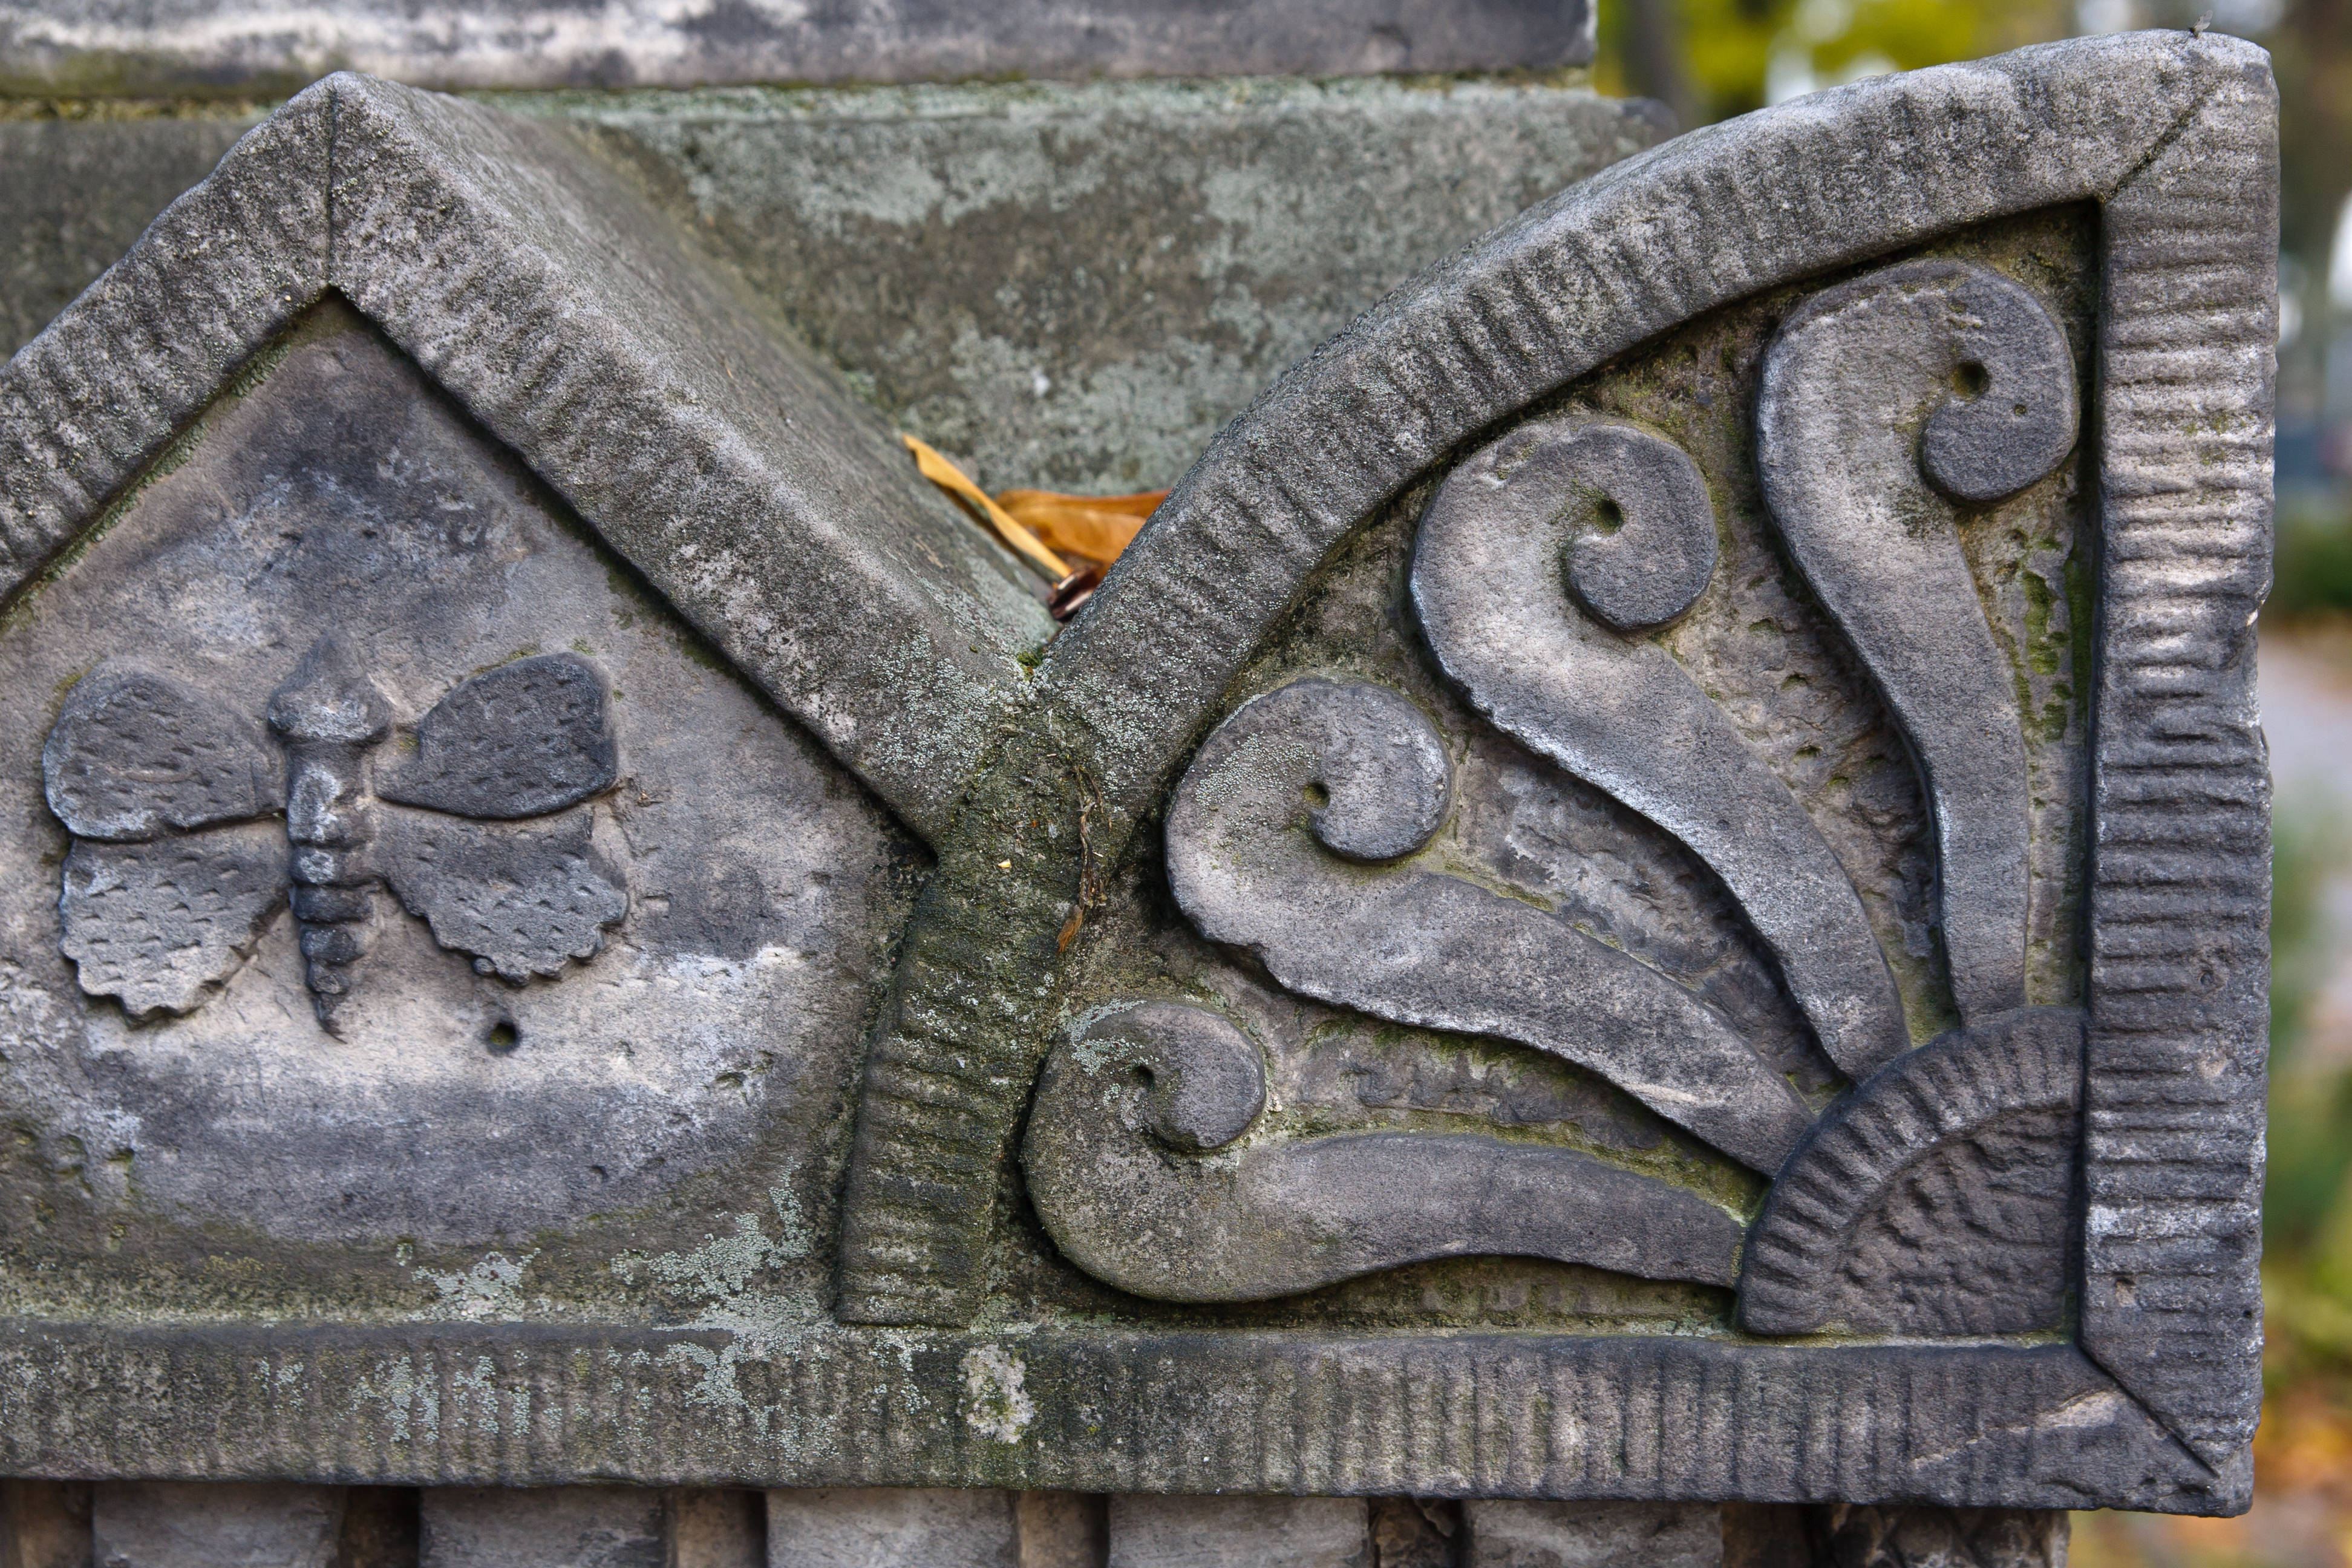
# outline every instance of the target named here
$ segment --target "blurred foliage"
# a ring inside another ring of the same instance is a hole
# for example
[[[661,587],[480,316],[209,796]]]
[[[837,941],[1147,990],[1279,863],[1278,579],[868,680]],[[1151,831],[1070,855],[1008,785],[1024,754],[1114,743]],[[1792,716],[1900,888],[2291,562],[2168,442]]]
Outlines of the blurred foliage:
[[[2317,616],[2352,614],[2352,520],[2347,520],[2340,498],[2333,508],[2309,504],[2283,507],[2278,521],[2274,585],[2263,613],[2270,625]]]
[[[2352,864],[2352,846],[2341,805],[2335,802],[2289,801],[2274,812],[2273,844],[2270,1164],[2265,1200],[2265,1242],[2273,1258],[2307,1256],[2352,1308],[2352,1201],[2347,1201],[2346,1175],[2352,1168],[2352,1064],[2309,1049],[2313,1004],[2340,961],[2324,898],[2330,883]]]
[[[2352,0],[2290,0],[2276,25],[2259,37],[2271,50],[2281,95],[2282,239],[2284,250],[2306,259],[2314,279],[2324,277],[2331,237],[2347,191],[2352,191]]]
[[[1657,97],[1675,108],[1686,128],[1763,107],[1773,69],[1803,68],[1822,87],[1876,73],[1968,59],[2072,34],[2074,6],[2057,0],[1625,0],[1600,6],[1600,49],[1595,73],[1601,90]]]

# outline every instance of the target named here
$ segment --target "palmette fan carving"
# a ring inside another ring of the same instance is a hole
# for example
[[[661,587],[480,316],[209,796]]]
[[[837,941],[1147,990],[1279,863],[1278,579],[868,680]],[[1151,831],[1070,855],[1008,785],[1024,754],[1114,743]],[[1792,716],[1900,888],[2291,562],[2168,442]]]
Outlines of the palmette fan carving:
[[[1889,267],[1820,294],[1790,315],[1765,356],[1757,447],[1769,511],[1824,611],[1851,641],[1917,758],[1935,826],[1946,947],[1964,1026],[1915,1052],[1899,992],[1851,879],[1801,802],[1654,634],[1706,593],[1720,553],[1708,481],[1666,436],[1623,420],[1573,414],[1521,425],[1456,466],[1423,516],[1410,574],[1412,602],[1439,667],[1483,719],[1668,831],[1722,879],[1831,1060],[1860,1085],[1817,1117],[1728,1021],[1684,984],[1535,907],[1452,875],[1422,852],[1453,811],[1453,762],[1436,724],[1401,692],[1365,681],[1301,678],[1242,705],[1204,742],[1172,799],[1165,833],[1171,889],[1203,936],[1251,952],[1286,990],[1384,1019],[1506,1039],[1592,1070],[1733,1160],[1778,1181],[1745,1247],[1750,1331],[1801,1333],[1834,1321],[1927,1331],[2008,1331],[2047,1315],[2041,1252],[1988,1287],[1938,1260],[1939,1229],[2058,1234],[2068,1201],[2076,1014],[2011,1014],[2023,997],[2027,889],[2023,743],[2010,677],[1955,534],[1958,518],[2045,476],[2074,446],[2077,391],[2065,336],[2028,290],[1984,268],[1939,261]],[[1182,1300],[1250,1300],[1419,1258],[1484,1250],[1559,1258],[1660,1278],[1720,1282],[1721,1233],[1686,1205],[1737,1222],[1687,1192],[1563,1151],[1464,1134],[1370,1132],[1289,1142],[1247,1132],[1266,1091],[1255,1047],[1213,1014],[1140,1002],[1064,1044],[1046,1068],[1024,1153],[1041,1215],[1080,1264],[1132,1291]],[[1227,1079],[1249,1089],[1210,1141],[1175,1137],[1167,1113]],[[1157,1215],[1154,1246],[1124,1232],[1113,1214]],[[1115,1169],[1123,1200],[1108,1207],[1093,1186]],[[1853,1179],[1852,1150],[1869,1150],[1871,1179]]]
[[[73,835],[59,901],[62,947],[89,995],[116,995],[131,1016],[191,1011],[247,956],[268,919],[290,894],[315,1014],[331,1030],[353,985],[376,915],[374,888],[386,883],[445,946],[472,955],[477,969],[518,983],[592,955],[627,907],[625,879],[593,847],[587,800],[613,786],[618,769],[601,676],[569,653],[520,659],[460,683],[419,721],[415,756],[386,766],[374,754],[393,731],[392,705],[331,636],[315,646],[268,703],[269,737],[208,692],[174,678],[115,660],[100,666],[71,690],[43,751],[44,784],[50,809]]]

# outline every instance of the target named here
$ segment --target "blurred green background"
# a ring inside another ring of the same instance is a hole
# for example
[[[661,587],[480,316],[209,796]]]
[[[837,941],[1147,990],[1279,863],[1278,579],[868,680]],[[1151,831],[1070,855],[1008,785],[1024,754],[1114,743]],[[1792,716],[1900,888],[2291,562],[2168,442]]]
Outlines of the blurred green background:
[[[2277,470],[2280,540],[2275,586],[2260,622],[2263,706],[2277,784],[2270,1160],[2265,1207],[2266,1406],[2257,1447],[2257,1505],[2241,1521],[2184,1521],[2109,1513],[2076,1515],[2073,1553],[2078,1568],[2352,1567],[2352,0],[1623,0],[1601,5],[1601,89],[1659,98],[1690,127],[1873,74],[1975,58],[2036,42],[2137,27],[2202,26],[2256,40],[2272,52],[2281,89],[2283,137],[2282,289]]]

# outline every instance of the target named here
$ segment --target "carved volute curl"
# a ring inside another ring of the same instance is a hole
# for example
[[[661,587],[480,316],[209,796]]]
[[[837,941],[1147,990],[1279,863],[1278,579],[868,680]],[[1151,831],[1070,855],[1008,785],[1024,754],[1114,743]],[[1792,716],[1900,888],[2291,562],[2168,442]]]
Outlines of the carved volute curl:
[[[1712,578],[1719,555],[1715,513],[1704,478],[1689,457],[1672,442],[1634,426],[1611,422],[1565,425],[1554,441],[1516,451],[1555,483],[1565,479],[1576,501],[1559,520],[1575,531],[1566,552],[1567,584],[1580,606],[1613,631],[1629,634],[1661,626],[1687,612]],[[1489,482],[1507,485],[1508,473],[1496,473]]]
[[[1087,1273],[1137,1295],[1174,1301],[1270,1300],[1414,1261],[1475,1254],[1542,1257],[1652,1278],[1727,1285],[1734,1278],[1741,1226],[1731,1215],[1691,1193],[1572,1152],[1463,1133],[1364,1132],[1235,1146],[1265,1104],[1264,1066],[1257,1049],[1232,1023],[1202,1008],[1146,1001],[1103,1016],[1049,1058],[1032,1110],[1023,1158],[1032,1200],[1057,1247]]]
[[[1685,607],[1704,587],[1717,552],[1713,510],[1690,458],[1663,437],[1628,426],[1570,418],[1523,426],[1474,455],[1449,476],[1423,521],[1411,579],[1412,599],[1437,661],[1475,708],[1530,748],[1673,832],[1722,878],[1768,945],[1828,1055],[1857,1079],[1910,1047],[1899,995],[1852,881],[1804,808],[1665,648],[1601,626],[1563,591],[1559,563],[1567,554],[1569,584],[1584,605],[1624,607],[1633,595],[1618,588],[1651,562],[1675,587],[1642,613]],[[1575,531],[1597,495],[1616,496],[1626,524],[1613,538]]]
[[[1996,501],[2046,476],[2074,445],[2078,417],[2076,384],[2067,338],[2045,308],[2021,286],[1979,265],[1924,260],[1885,268],[1817,295],[1787,320],[1765,358],[1757,414],[1759,466],[1769,510],[1815,594],[1849,637],[1893,712],[1923,773],[1937,837],[1942,926],[1955,998],[1966,1017],[2022,1004],[2028,895],[2029,775],[2010,661],[1996,645],[1958,534],[1958,507]]]
[[[1451,788],[1449,762],[1436,730],[1413,704],[1384,687],[1305,678],[1244,704],[1205,742],[1179,788],[1167,826],[1170,880],[1179,902],[1205,936],[1253,951],[1280,984],[1300,994],[1400,1022],[1508,1038],[1598,1072],[1677,1124],[1759,1172],[1774,1171],[1811,1119],[1801,1099],[1715,1012],[1675,981],[1526,903],[1419,867],[1350,864],[1402,856],[1423,846],[1444,821]]]

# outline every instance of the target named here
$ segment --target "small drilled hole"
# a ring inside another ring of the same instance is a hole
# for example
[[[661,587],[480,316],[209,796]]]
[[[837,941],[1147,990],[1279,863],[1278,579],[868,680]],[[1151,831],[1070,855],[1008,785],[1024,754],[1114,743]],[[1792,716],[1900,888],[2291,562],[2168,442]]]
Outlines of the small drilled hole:
[[[495,1055],[505,1055],[513,1052],[520,1045],[520,1036],[516,1026],[509,1020],[499,1020],[492,1025],[487,1034],[485,1042],[488,1050]]]
[[[1311,807],[1319,810],[1329,805],[1330,797],[1328,790],[1320,782],[1310,782],[1304,786],[1302,793],[1305,799]]]
[[[1613,500],[1604,497],[1599,500],[1596,510],[1597,521],[1601,530],[1610,533],[1617,532],[1624,524],[1625,519],[1622,508]]]
[[[1962,363],[1953,372],[1951,383],[1955,392],[1964,398],[1973,398],[1987,391],[1990,380],[1988,373],[1980,363],[1971,361]]]

